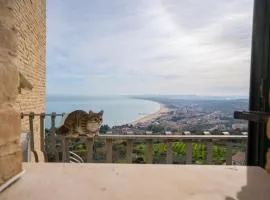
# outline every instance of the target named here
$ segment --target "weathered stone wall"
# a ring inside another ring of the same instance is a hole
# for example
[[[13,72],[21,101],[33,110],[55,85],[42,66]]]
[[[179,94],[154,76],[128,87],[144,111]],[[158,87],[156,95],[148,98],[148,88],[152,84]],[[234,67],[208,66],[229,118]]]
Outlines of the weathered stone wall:
[[[27,79],[33,86],[32,91],[22,90],[17,99],[16,107],[19,112],[28,113],[33,112],[38,113],[45,112],[45,78],[46,68],[45,64],[46,46],[46,0],[9,0],[15,2],[12,9],[16,22],[15,26],[18,32],[17,51],[17,65],[18,69]],[[39,123],[39,118],[35,116],[34,123],[35,149],[40,150]],[[27,116],[22,121],[22,131],[29,131],[29,121]],[[39,155],[39,157],[43,155]]]
[[[15,75],[2,79],[2,76],[8,76],[10,72],[4,71],[0,71],[0,83],[4,84],[0,89],[2,93],[0,96],[0,102],[8,101],[9,106],[12,106],[17,112],[16,117],[20,112],[27,113],[33,112],[38,113],[45,112],[45,78],[46,68],[45,64],[46,52],[46,0],[0,0],[0,67],[9,67],[8,69],[12,71],[11,65],[14,68],[13,71]],[[33,86],[32,92],[22,89],[20,94],[11,93],[14,88],[13,84],[17,84],[18,75],[15,71],[22,73]],[[37,116],[34,121],[34,141],[36,150],[40,150],[40,143],[39,130],[40,122]],[[29,123],[28,116],[21,120],[20,134],[24,131],[29,131]],[[40,160],[44,159],[41,151],[37,151]],[[0,117],[1,127],[4,121],[1,117],[8,117],[5,115]],[[1,142],[5,144],[5,139]],[[12,116],[12,111],[9,110]],[[11,94],[16,96],[10,96]],[[4,68],[0,70],[5,70]]]
[[[12,8],[14,2],[9,0],[0,0],[0,185],[13,176],[19,173],[22,169],[22,155],[20,146],[19,142],[20,134],[20,122],[21,122],[19,114],[15,110],[14,106],[16,99],[18,90],[17,89],[19,81],[18,76],[16,57],[17,49],[17,32],[15,28],[15,22],[13,13],[11,8]]]

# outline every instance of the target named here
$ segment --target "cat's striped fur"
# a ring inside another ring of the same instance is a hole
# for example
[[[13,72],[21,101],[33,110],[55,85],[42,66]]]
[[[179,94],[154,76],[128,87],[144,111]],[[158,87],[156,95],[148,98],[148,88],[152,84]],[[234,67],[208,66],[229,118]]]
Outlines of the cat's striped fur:
[[[101,126],[103,119],[103,110],[97,113],[90,111],[88,113],[82,110],[75,110],[67,115],[66,119],[65,119],[63,125],[58,128],[55,129],[55,133],[58,135],[71,136],[77,136],[81,135],[93,137],[92,136],[98,135],[100,126]]]

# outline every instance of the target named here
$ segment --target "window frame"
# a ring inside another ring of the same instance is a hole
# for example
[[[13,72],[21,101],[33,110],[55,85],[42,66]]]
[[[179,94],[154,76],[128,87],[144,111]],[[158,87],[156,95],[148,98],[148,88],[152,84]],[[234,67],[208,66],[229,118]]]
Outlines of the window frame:
[[[270,33],[270,1],[266,0],[254,0],[253,17],[252,37],[251,58],[250,82],[249,103],[249,111],[259,111],[266,112],[270,114],[270,106],[269,108],[270,100]],[[270,142],[266,135],[266,123],[261,123],[249,122],[248,140],[247,161],[247,166],[256,166],[265,167],[266,161],[266,154],[270,146]]]

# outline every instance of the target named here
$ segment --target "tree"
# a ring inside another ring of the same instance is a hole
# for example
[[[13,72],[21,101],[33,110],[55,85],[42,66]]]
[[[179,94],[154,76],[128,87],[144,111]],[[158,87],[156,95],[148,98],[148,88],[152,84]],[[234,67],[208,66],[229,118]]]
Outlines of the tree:
[[[150,124],[147,128],[148,131],[152,131],[154,133],[160,133],[165,131],[163,130],[165,130],[163,126],[161,125]]]
[[[106,134],[108,130],[109,132],[110,128],[106,123],[105,125],[101,125],[100,130],[101,135],[102,134]]]

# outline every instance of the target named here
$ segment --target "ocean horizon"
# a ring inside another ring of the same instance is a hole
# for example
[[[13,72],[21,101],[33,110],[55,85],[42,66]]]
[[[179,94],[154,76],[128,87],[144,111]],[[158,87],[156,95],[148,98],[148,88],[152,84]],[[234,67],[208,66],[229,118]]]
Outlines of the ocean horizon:
[[[124,96],[79,96],[71,95],[73,96],[61,95],[46,95],[46,113],[50,113],[54,112],[59,113],[67,113],[78,109],[87,111],[92,110],[97,112],[104,109],[103,123],[108,125],[112,127],[113,126],[121,125],[130,123],[141,117],[157,112],[160,108],[160,104],[156,102],[150,100],[140,99]],[[45,125],[49,129],[51,122],[49,118],[46,118]],[[61,121],[61,117],[56,117],[56,126],[59,126]]]
[[[208,96],[186,95],[120,95],[105,95],[93,96],[71,95],[51,95],[46,95],[46,113],[50,113],[55,112],[60,114],[63,113],[67,113],[78,109],[87,111],[92,110],[97,112],[104,109],[103,123],[108,125],[112,127],[113,126],[121,125],[131,123],[138,119],[159,111],[160,107],[160,103],[154,101],[156,97],[168,99],[200,100],[216,100],[249,99],[245,96]],[[51,124],[51,120],[46,116],[45,127],[49,128]],[[61,122],[61,117],[56,117],[56,126],[59,126]]]

